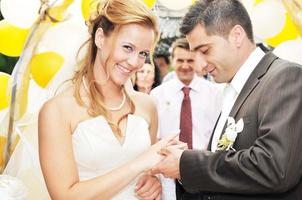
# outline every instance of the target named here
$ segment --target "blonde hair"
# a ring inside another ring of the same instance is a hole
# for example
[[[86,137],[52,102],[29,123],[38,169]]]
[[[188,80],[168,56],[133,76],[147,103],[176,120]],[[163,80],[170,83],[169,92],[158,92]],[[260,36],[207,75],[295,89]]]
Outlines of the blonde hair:
[[[98,3],[97,9],[96,13],[92,14],[86,23],[88,26],[91,36],[82,46],[80,50],[87,45],[88,49],[86,54],[79,64],[79,68],[72,80],[75,85],[75,97],[78,103],[82,106],[86,105],[80,95],[80,90],[84,76],[88,83],[88,96],[90,105],[88,105],[88,114],[93,117],[100,115],[105,117],[114,133],[121,136],[121,131],[118,125],[119,123],[127,114],[121,117],[117,124],[114,124],[110,118],[108,111],[103,101],[103,95],[100,90],[97,89],[95,80],[94,79],[93,66],[96,58],[97,48],[94,42],[96,30],[101,27],[106,36],[116,33],[120,26],[134,23],[143,25],[149,27],[154,31],[155,37],[151,50],[150,51],[152,55],[157,41],[159,37],[158,23],[155,16],[145,5],[141,0],[106,0]],[[129,95],[126,92],[124,87],[122,88],[130,102],[131,109],[129,113],[134,113],[135,109],[135,106]],[[111,53],[114,50],[112,49],[107,50]],[[108,76],[108,69],[104,69]],[[107,61],[105,63],[106,66]]]

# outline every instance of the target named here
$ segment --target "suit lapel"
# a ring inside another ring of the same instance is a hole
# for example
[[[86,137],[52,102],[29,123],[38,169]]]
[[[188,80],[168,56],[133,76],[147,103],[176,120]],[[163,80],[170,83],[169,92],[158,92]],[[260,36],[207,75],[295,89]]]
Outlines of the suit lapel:
[[[275,59],[279,58],[272,53],[267,53],[258,64],[246,82],[239,95],[235,102],[233,107],[229,115],[230,116],[235,118],[238,112],[245,101],[251,93],[256,87],[260,81],[261,79],[266,73]],[[226,122],[221,133],[220,138],[221,138],[226,128]],[[215,129],[212,133],[211,139],[211,141],[213,136]],[[211,143],[209,143],[208,150],[210,146],[211,148]]]
[[[248,97],[251,93],[256,87],[261,79],[266,73],[275,59],[279,58],[272,53],[267,53],[257,65],[253,72],[251,74],[241,91],[239,95],[234,104],[233,108],[232,108],[229,116],[236,117],[237,114],[243,104]],[[220,114],[213,129],[211,137],[208,144],[207,150],[211,151],[211,146],[213,137],[216,127],[221,115],[221,112]],[[226,128],[226,122],[221,133],[220,137],[220,139]]]
[[[243,104],[248,97],[251,93],[256,87],[261,79],[266,73],[274,60],[278,58],[273,54],[268,52],[258,64],[248,79],[241,91],[230,113],[230,116],[235,117]]]
[[[209,141],[207,148],[207,150],[211,151],[211,146],[214,134],[217,124],[221,116],[221,111],[217,119],[214,127]]]

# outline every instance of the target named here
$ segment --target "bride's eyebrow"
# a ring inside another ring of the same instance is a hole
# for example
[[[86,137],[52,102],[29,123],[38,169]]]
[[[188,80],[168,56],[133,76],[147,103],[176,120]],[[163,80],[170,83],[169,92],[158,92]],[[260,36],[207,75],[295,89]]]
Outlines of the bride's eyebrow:
[[[137,46],[130,42],[127,42],[125,41],[121,43],[122,47],[124,45],[128,45],[135,49],[137,49]],[[139,52],[144,52],[148,54],[150,54],[150,49],[144,49],[146,50],[142,50]]]

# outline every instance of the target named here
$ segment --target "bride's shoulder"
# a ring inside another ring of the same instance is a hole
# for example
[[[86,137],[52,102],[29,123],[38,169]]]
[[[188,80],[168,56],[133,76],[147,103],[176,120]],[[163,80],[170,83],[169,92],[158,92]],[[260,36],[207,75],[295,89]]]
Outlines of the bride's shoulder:
[[[155,105],[153,98],[149,95],[145,93],[139,92],[134,92],[133,91],[132,98],[136,105],[143,108],[152,109]]]
[[[45,102],[40,111],[40,115],[52,116],[55,117],[55,116],[60,117],[61,115],[61,117],[75,110],[78,106],[78,105],[74,96],[74,91],[73,87],[71,87],[66,89],[59,94],[57,95]]]
[[[133,92],[131,96],[132,96],[132,99],[134,102],[136,110],[136,114],[143,116],[146,120],[146,121],[150,122],[152,121],[151,119],[155,117],[153,116],[157,116],[155,103],[154,102],[153,98],[149,95],[144,93],[138,92]]]

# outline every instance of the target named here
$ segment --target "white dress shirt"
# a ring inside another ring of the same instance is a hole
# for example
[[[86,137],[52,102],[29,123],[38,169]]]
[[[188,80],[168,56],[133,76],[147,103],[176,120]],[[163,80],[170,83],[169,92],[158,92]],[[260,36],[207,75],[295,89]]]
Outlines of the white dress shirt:
[[[173,79],[177,77],[175,71],[171,71],[169,72],[163,77],[162,82],[163,83]]]
[[[226,84],[226,85],[223,92],[223,104],[221,112],[221,115],[217,124],[216,127],[213,137],[211,147],[211,151],[214,152],[216,151],[218,142],[222,134],[222,131],[227,119],[234,104],[238,96],[242,89],[252,72],[263,57],[265,54],[258,46],[250,55],[244,64],[240,67],[238,71],[233,78],[231,82]]]
[[[195,76],[194,77],[189,86],[191,89],[190,94],[192,113],[192,143],[193,149],[206,149],[215,124],[220,112],[222,103],[222,93],[218,86],[202,78]],[[179,132],[180,122],[180,114],[183,97],[182,89],[185,85],[177,78],[171,80],[166,82],[152,90],[150,94],[155,100],[159,119],[158,138],[162,138],[176,132]],[[163,200],[171,200],[176,199],[175,194],[175,185],[174,180],[171,179],[161,178],[163,190]]]

